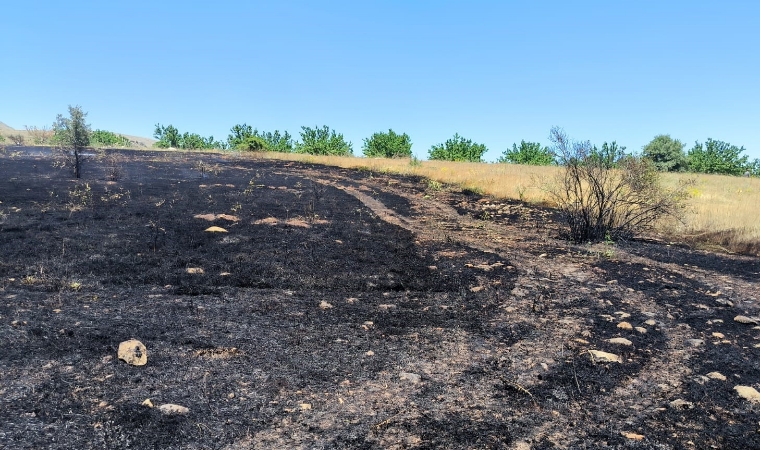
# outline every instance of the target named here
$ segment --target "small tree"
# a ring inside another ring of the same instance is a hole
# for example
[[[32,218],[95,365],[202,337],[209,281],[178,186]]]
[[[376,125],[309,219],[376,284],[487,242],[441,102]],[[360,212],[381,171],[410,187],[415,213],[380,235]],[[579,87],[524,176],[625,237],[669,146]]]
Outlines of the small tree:
[[[25,126],[28,135],[32,140],[33,144],[38,145],[44,145],[50,143],[54,133],[54,131],[46,127],[39,128],[35,126]]]
[[[656,135],[650,143],[643,147],[642,152],[642,156],[652,161],[655,166],[659,171],[666,172],[683,171],[686,167],[686,156],[684,152],[685,145],[678,140],[672,138],[668,135]]]
[[[657,220],[665,216],[678,217],[682,210],[684,197],[682,191],[662,189],[659,180],[659,174],[653,164],[647,159],[628,155],[617,162],[617,168],[610,166],[609,161],[595,155],[593,146],[588,142],[574,142],[569,140],[562,129],[554,127],[549,137],[554,144],[554,150],[563,169],[555,182],[546,186],[547,193],[556,204],[569,228],[569,236],[572,241],[579,242],[609,238],[626,238],[651,228]]]
[[[429,151],[429,159],[434,160],[458,161],[475,162],[481,162],[482,156],[487,150],[485,145],[475,143],[468,139],[463,138],[456,133],[453,138],[448,140],[442,144],[433,145]]]
[[[20,146],[24,145],[25,141],[25,139],[23,135],[19,134],[10,134],[6,137],[11,141],[12,145]]]
[[[293,152],[293,141],[291,135],[286,131],[281,135],[278,129],[273,132],[260,132],[246,124],[233,126],[227,140],[229,148],[254,151],[270,151],[288,153]]]
[[[740,155],[745,151],[744,147],[738,147],[722,141],[712,140],[709,137],[704,145],[698,142],[696,142],[694,147],[688,152],[688,166],[690,171],[702,173],[733,175],[743,175],[748,168],[749,164],[747,155]]]
[[[401,158],[399,157],[411,157],[412,153],[411,151],[412,143],[409,136],[405,133],[400,135],[395,133],[391,128],[387,133],[383,132],[374,133],[371,137],[364,140],[362,151],[365,156],[370,157]]]
[[[87,113],[83,112],[80,106],[69,106],[69,117],[67,118],[59,113],[53,126],[55,140],[58,146],[60,158],[58,162],[60,166],[72,168],[76,179],[81,178],[81,166],[86,158],[82,151],[90,144],[90,125],[85,122]]]
[[[180,142],[181,136],[177,128],[171,125],[165,127],[160,124],[156,124],[154,133],[154,137],[158,141],[153,145],[158,148],[180,148]]]
[[[519,147],[514,143],[511,149],[505,150],[497,162],[506,163],[532,165],[551,165],[556,163],[554,153],[547,147],[542,147],[540,143],[528,142],[522,140]]]
[[[302,126],[301,137],[301,142],[297,143],[295,148],[296,152],[317,155],[349,156],[353,154],[352,144],[345,141],[342,134],[338,134],[327,126],[320,128],[313,128]]]
[[[129,139],[121,135],[109,131],[101,130],[96,130],[91,133],[90,140],[92,145],[99,147],[106,147],[110,148],[117,147],[129,147],[132,143]]]

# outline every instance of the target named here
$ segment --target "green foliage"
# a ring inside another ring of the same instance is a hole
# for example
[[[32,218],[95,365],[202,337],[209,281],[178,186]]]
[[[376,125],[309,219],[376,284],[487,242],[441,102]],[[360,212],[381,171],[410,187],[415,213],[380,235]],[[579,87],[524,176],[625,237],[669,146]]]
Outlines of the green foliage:
[[[696,142],[694,147],[688,152],[688,166],[690,171],[701,173],[733,175],[741,175],[749,168],[748,155],[740,155],[745,151],[744,147],[740,148],[725,142],[708,138],[704,145],[698,142]]]
[[[643,147],[642,156],[652,161],[657,170],[664,172],[672,172],[685,170],[687,164],[684,148],[685,144],[676,139],[672,139],[669,135],[656,135],[650,143]]]
[[[434,160],[456,161],[477,162],[481,162],[482,156],[487,150],[486,145],[474,143],[470,140],[462,137],[457,134],[453,138],[448,140],[444,144],[433,145],[429,151],[429,159]]]
[[[165,127],[157,123],[154,133],[154,137],[159,141],[153,145],[158,148],[174,148],[190,150],[195,149],[214,149],[216,148],[223,149],[227,147],[226,142],[215,141],[213,136],[205,138],[195,133],[186,133],[180,134],[178,129],[171,125]]]
[[[109,131],[101,130],[96,130],[91,133],[90,140],[93,146],[102,147],[107,147],[111,148],[116,147],[129,147],[132,143],[128,138]]]
[[[4,143],[6,139],[5,136],[1,135],[0,136],[0,144]]]
[[[54,139],[58,145],[64,148],[75,150],[80,150],[90,145],[90,134],[91,132],[90,125],[85,122],[87,113],[83,112],[80,106],[69,106],[69,116],[67,119],[59,113],[53,126],[55,139]]]
[[[270,151],[286,153],[292,152],[294,145],[291,135],[286,131],[281,135],[278,129],[273,132],[260,132],[246,124],[233,126],[227,140],[228,148],[253,151]]]
[[[623,149],[614,143],[603,147],[600,152],[588,142],[572,142],[559,127],[551,130],[551,140],[560,163],[564,168],[554,183],[547,184],[544,189],[559,209],[569,229],[568,234],[571,240],[578,242],[626,238],[651,228],[662,217],[679,215],[683,208],[684,194],[678,190],[668,190],[661,187],[659,173],[652,162],[648,159],[624,154]]]
[[[296,143],[295,151],[299,153],[304,153],[316,155],[351,156],[353,153],[352,144],[345,141],[342,134],[338,134],[327,126],[320,128],[313,128],[302,126],[301,137],[301,142]]]
[[[387,133],[383,132],[374,133],[370,138],[364,140],[362,151],[365,156],[370,157],[383,157],[388,158],[411,157],[412,153],[411,151],[412,143],[409,136],[405,133],[400,135],[395,133],[391,128]]]
[[[745,174],[756,177],[760,177],[760,159],[755,158],[751,163],[749,163],[746,171]]]
[[[542,147],[540,143],[527,142],[522,140],[519,147],[514,143],[511,150],[507,149],[497,161],[501,163],[506,163],[532,165],[551,165],[556,163],[554,153],[547,147]]]

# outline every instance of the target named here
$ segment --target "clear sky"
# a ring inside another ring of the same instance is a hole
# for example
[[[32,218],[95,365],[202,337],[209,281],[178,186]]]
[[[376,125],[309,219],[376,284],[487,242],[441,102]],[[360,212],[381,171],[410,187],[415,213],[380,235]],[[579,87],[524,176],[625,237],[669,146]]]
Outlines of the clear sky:
[[[562,126],[570,137],[599,144],[614,140],[636,152],[657,134],[669,134],[690,146],[709,137],[745,147],[750,158],[760,158],[760,1],[607,1],[422,1],[192,1],[62,1],[7,0],[2,8],[4,18],[0,27],[0,120],[15,128],[48,125],[71,104],[83,106],[93,127],[150,138],[157,123],[224,140],[234,124],[246,123],[265,131],[286,130],[297,137],[301,126],[329,126],[353,142],[355,154],[360,154],[363,139],[378,131],[406,132],[412,138],[414,154],[425,158],[430,147],[458,134],[489,147],[486,160],[494,160],[507,148],[523,139],[547,144],[550,127]]]

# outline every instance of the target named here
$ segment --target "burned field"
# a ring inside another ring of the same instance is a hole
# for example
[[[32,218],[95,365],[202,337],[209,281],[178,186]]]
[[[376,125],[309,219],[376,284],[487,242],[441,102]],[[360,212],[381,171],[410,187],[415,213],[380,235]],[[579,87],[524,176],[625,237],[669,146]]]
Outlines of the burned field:
[[[448,189],[432,189],[424,180],[294,163],[245,159],[217,155],[127,152],[86,165],[80,182],[54,167],[50,156],[23,149],[0,154],[0,448],[411,448],[661,448],[760,448],[760,402],[736,386],[760,389],[760,331],[756,322],[760,259],[718,254],[649,242],[572,245],[560,239],[551,212],[515,203],[498,202]],[[134,338],[147,346],[148,364],[134,367],[116,358],[120,342]],[[161,404],[184,405],[186,414],[163,414]]]

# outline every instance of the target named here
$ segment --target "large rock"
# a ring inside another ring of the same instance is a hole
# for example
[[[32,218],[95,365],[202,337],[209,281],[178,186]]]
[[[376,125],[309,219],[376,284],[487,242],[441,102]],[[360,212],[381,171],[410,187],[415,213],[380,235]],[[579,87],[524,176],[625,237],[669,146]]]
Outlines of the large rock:
[[[158,409],[162,414],[169,415],[185,415],[189,413],[189,409],[183,406],[175,404],[163,404],[158,407]]]
[[[140,366],[147,364],[147,350],[144,344],[138,340],[134,339],[131,339],[127,341],[121,342],[118,349],[118,358],[126,362],[131,365]]]
[[[607,341],[611,343],[619,345],[631,346],[632,342],[629,340],[625,338],[619,337],[615,337],[617,338],[612,338]]]
[[[620,356],[614,354],[596,350],[589,350],[590,355],[591,353],[592,359],[596,362],[616,362],[620,363],[621,361]]]
[[[755,388],[747,386],[739,386],[741,385],[733,387],[739,396],[753,403],[760,403],[760,393]]]

